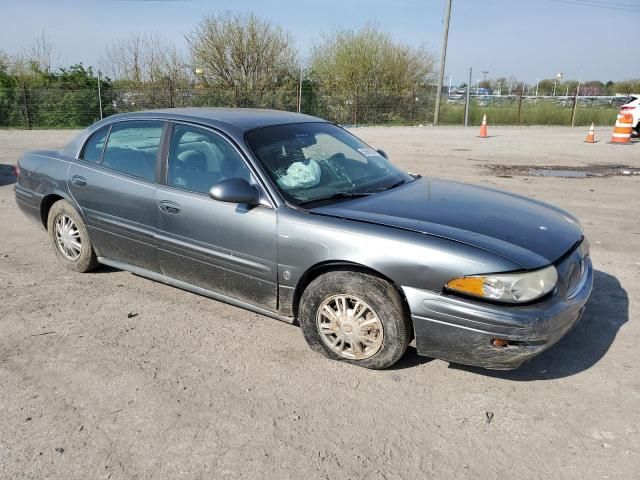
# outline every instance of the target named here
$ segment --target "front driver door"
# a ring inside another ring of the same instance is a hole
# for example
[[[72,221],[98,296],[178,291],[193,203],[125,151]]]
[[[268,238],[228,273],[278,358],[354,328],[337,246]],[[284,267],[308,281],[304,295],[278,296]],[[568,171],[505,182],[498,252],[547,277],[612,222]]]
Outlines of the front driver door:
[[[255,184],[255,180],[239,151],[223,136],[211,130],[183,124],[174,124],[167,156],[165,185],[159,185],[157,192],[157,207],[159,214],[157,238],[159,263],[162,271],[167,276],[274,311],[277,307],[276,213],[270,206],[251,207],[212,200],[208,194],[210,187],[219,180],[241,177]]]

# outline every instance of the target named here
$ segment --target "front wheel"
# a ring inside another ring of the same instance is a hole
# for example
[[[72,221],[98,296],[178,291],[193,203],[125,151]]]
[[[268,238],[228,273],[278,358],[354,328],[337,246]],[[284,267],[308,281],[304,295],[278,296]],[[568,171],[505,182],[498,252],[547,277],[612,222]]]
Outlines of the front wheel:
[[[324,274],[312,281],[305,290],[301,298],[299,312],[299,319],[305,339],[313,350],[329,358],[355,364],[366,368],[379,369],[387,368],[397,362],[403,355],[411,339],[411,325],[398,292],[391,284],[375,276],[351,271],[338,271]]]
[[[67,269],[83,273],[95,269],[98,265],[95,253],[90,241],[87,230],[80,216],[72,205],[65,200],[60,200],[52,205],[48,215],[47,230],[56,256]]]

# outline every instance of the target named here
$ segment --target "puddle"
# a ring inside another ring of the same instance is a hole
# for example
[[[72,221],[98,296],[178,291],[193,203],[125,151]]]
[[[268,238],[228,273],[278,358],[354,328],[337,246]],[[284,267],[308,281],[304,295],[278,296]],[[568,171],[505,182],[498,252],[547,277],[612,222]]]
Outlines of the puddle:
[[[486,165],[496,176],[506,178],[516,175],[523,176],[555,177],[562,178],[577,178],[600,177],[623,176],[640,176],[640,168],[621,165],[617,165],[597,164],[577,167],[563,166],[504,165]]]
[[[570,170],[558,170],[536,169],[530,169],[529,174],[533,176],[558,177],[573,178],[583,178],[588,176],[588,172],[584,171]]]

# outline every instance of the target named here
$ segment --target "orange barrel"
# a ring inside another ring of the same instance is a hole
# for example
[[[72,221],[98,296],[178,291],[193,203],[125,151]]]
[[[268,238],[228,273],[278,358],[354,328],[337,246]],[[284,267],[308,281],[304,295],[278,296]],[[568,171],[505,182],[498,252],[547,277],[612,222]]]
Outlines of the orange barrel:
[[[617,117],[612,136],[611,143],[622,144],[626,144],[630,143],[631,136],[633,128],[633,116],[629,113],[620,113]]]

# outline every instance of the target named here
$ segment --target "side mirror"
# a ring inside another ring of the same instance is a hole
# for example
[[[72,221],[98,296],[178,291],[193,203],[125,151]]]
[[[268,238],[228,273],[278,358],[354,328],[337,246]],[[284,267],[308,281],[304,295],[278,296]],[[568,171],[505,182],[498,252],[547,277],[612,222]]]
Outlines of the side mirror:
[[[245,179],[239,178],[231,178],[219,182],[213,185],[209,191],[209,195],[212,199],[224,202],[243,204],[254,206],[260,204],[260,195],[258,189],[254,186],[250,185]]]
[[[383,157],[388,160],[389,158],[387,154],[384,150],[380,149],[376,149],[377,153],[381,155]]]

